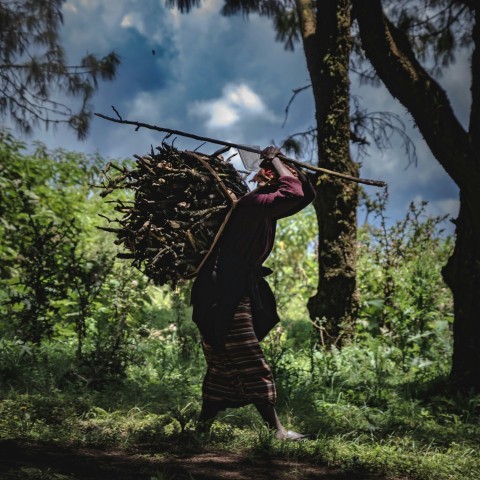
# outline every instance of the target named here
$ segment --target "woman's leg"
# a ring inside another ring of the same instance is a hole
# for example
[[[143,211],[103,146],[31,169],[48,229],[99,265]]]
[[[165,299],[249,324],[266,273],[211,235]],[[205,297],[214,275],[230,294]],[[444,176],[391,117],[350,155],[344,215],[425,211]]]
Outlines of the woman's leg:
[[[218,404],[219,403],[209,401],[204,399],[201,411],[198,420],[197,430],[200,432],[208,432],[216,416],[221,409]]]
[[[268,426],[270,428],[282,433],[286,431],[282,424],[278,416],[274,407],[270,405],[264,404],[254,404],[263,419]]]
[[[286,430],[282,424],[277,414],[275,409],[272,405],[264,404],[255,404],[258,411],[269,428],[273,429],[276,431],[275,435],[277,439],[282,439],[299,440],[306,437],[305,436],[296,432],[290,430]]]
[[[216,416],[221,409],[217,403],[206,400],[203,401],[203,402],[201,411],[199,417],[199,421],[203,422],[212,421]]]

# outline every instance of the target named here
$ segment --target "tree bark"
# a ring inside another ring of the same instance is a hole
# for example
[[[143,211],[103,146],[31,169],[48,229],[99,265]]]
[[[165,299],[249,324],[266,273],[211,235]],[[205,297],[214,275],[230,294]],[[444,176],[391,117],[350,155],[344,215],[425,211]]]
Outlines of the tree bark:
[[[452,291],[454,300],[454,345],[452,361],[451,378],[462,389],[473,389],[480,392],[480,376],[477,371],[480,364],[480,220],[480,196],[476,191],[472,192],[467,188],[459,185],[461,189],[460,198],[460,211],[456,223],[456,242],[454,251],[443,271],[444,279]],[[480,181],[479,169],[480,165],[479,151],[480,147],[480,7],[477,7],[475,13],[475,24],[472,33],[474,48],[471,61],[472,84],[471,84],[472,102],[468,135],[472,152],[472,161],[476,166],[473,177],[474,182],[478,185]],[[471,176],[470,172],[466,170],[464,175]]]
[[[479,319],[480,305],[480,245],[479,233],[474,231],[472,217],[478,214],[478,206],[476,211],[471,209],[461,192],[460,211],[456,223],[456,241],[454,251],[447,264],[442,271],[445,281],[453,293],[454,303],[454,323],[453,327],[454,339],[451,373],[451,378],[455,385],[464,390],[472,389],[480,392],[480,376],[478,372],[480,364],[480,323]]]
[[[351,158],[349,148],[350,130],[349,107],[350,88],[348,70],[351,47],[350,38],[350,0],[297,0],[296,4],[308,70],[311,78],[315,104],[318,135],[319,166],[358,177],[358,166]],[[320,331],[322,344],[340,346],[352,335],[358,306],[356,282],[356,245],[358,188],[356,184],[348,183],[324,176],[317,176],[317,195],[314,205],[316,211],[319,229],[318,250],[319,273],[317,293],[309,299],[308,306],[310,317]]]
[[[460,211],[456,223],[456,242],[454,251],[443,271],[444,279],[453,293],[454,305],[454,351],[452,360],[451,379],[462,388],[480,390],[480,377],[477,372],[480,361],[480,227],[480,195],[478,188],[480,181],[480,161],[478,151],[480,136],[480,123],[478,115],[480,103],[480,14],[477,7],[476,20],[473,37],[475,47],[472,57],[472,110],[469,133],[465,130],[455,116],[445,92],[418,62],[407,37],[390,22],[383,11],[381,0],[353,0],[354,13],[359,25],[362,44],[368,58],[390,93],[400,101],[410,112],[433,154],[460,189]]]

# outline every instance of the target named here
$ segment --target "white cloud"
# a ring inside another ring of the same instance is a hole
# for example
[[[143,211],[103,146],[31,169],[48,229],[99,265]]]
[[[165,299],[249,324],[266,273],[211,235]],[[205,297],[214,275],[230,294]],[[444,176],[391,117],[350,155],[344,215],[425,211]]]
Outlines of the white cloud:
[[[120,25],[125,28],[128,28],[133,26],[133,19],[132,14],[126,14],[121,21]]]
[[[442,85],[448,93],[449,99],[456,114],[459,120],[466,129],[468,127],[471,104],[471,92],[470,88],[471,80],[471,71],[470,67],[471,57],[471,50],[466,48],[457,53],[456,58],[456,62],[445,71],[443,76],[439,80]]]
[[[439,200],[429,202],[428,211],[431,215],[435,215],[442,216],[447,214],[454,218],[458,215],[460,204],[459,198],[449,198],[445,199]]]
[[[224,92],[227,100],[233,105],[237,106],[241,109],[244,109],[253,112],[258,112],[260,113],[266,110],[264,105],[262,101],[259,96],[252,91],[246,84],[242,84],[237,86],[233,85],[230,85],[226,87]]]
[[[71,3],[65,3],[63,7],[64,9],[73,13],[77,13],[78,11],[76,7],[76,6]]]
[[[140,34],[145,35],[145,27],[142,18],[139,14],[135,13],[127,13],[122,19],[120,23],[121,27],[128,28],[135,28]]]
[[[139,92],[131,101],[128,109],[129,111],[128,115],[135,119],[139,118],[146,122],[155,121],[160,115],[160,108],[155,95],[150,92]]]
[[[208,117],[207,126],[210,128],[224,128],[232,126],[238,121],[240,117],[233,107],[223,100],[219,100],[209,103],[200,104],[199,103],[197,113]]]
[[[290,98],[292,90],[310,83],[301,44],[294,53],[285,52],[281,43],[276,42],[271,20],[258,15],[225,17],[218,15],[224,0],[203,0],[201,8],[182,16],[177,9],[166,9],[164,0],[67,0],[64,4],[65,23],[62,34],[69,59],[74,62],[87,52],[102,55],[114,49],[121,57],[122,61],[116,81],[102,85],[94,99],[95,111],[108,111],[111,104],[117,106],[124,118],[245,144],[267,145],[272,141],[278,143],[289,134],[304,130],[314,123],[314,105],[311,90],[299,95],[291,106],[286,126],[282,130],[283,112]],[[403,216],[410,201],[418,195],[430,201],[435,212],[450,213],[456,211],[455,189],[447,175],[432,156],[406,111],[384,88],[360,87],[353,80],[352,90],[371,111],[393,111],[402,117],[416,144],[419,158],[418,167],[406,168],[408,161],[397,139],[392,150],[381,152],[371,149],[371,155],[363,160],[362,176],[388,181],[390,196],[389,215],[393,218]],[[148,151],[150,144],[157,145],[163,138],[162,134],[144,129],[138,131],[95,119],[88,140],[82,144],[76,142],[74,135],[64,129],[46,132],[36,131],[35,136],[48,140],[50,147],[58,146],[91,152],[99,149],[103,155],[124,157]],[[448,92],[458,116],[465,124],[468,120],[470,93],[468,88],[469,70],[469,51],[458,54],[458,62],[446,70],[441,82]],[[190,149],[187,139],[178,137],[177,146]],[[213,151],[216,147],[207,145],[204,151]],[[367,187],[372,195],[377,189]],[[143,63],[133,60],[146,59]],[[192,148],[199,146],[192,141]]]
[[[197,101],[192,104],[189,109],[189,114],[193,116],[198,116],[206,118],[206,126],[209,128],[226,128],[236,124],[243,118],[261,117],[267,120],[271,120],[275,117],[267,108],[261,98],[247,84],[228,84],[223,88],[221,97],[217,99],[204,101]]]

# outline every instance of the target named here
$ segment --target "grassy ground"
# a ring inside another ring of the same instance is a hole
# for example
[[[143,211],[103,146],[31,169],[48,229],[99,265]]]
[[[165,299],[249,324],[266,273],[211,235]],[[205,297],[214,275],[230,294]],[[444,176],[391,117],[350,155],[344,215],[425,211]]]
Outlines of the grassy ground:
[[[22,388],[22,378],[5,382],[0,407],[0,438],[9,443],[3,444],[2,479],[24,478],[26,479],[66,478],[72,480],[97,477],[81,469],[75,474],[57,466],[63,463],[52,452],[65,450],[98,466],[98,478],[116,474],[101,466],[108,463],[105,456],[112,455],[126,468],[116,478],[128,478],[138,462],[142,463],[143,478],[222,478],[220,473],[229,471],[226,464],[237,465],[238,476],[248,472],[259,478],[285,478],[280,475],[295,469],[305,475],[297,478],[321,478],[320,474],[332,475],[326,478],[361,478],[359,475],[372,475],[379,478],[452,479],[480,479],[480,396],[460,395],[450,391],[442,376],[428,368],[403,372],[393,360],[392,351],[381,349],[374,354],[364,347],[354,345],[337,354],[265,345],[277,379],[280,415],[288,426],[312,435],[310,440],[294,443],[275,440],[271,432],[264,427],[252,407],[225,411],[214,424],[210,433],[199,435],[194,426],[199,407],[201,379],[203,374],[201,352],[190,346],[187,354],[179,342],[161,342],[149,338],[144,345],[144,361],[130,367],[123,381],[109,382],[93,390],[63,373],[56,378],[54,372],[69,362],[58,350],[25,372]],[[46,464],[34,460],[43,456],[53,460]],[[205,473],[205,462],[212,466],[212,471]],[[48,358],[50,374],[45,370],[45,360]],[[274,462],[284,466],[272,470]]]

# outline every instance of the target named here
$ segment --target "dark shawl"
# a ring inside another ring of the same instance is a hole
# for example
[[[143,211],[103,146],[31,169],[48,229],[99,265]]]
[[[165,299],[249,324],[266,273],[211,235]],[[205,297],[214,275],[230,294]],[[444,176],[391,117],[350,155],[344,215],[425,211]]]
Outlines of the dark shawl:
[[[224,340],[230,328],[232,318],[242,297],[248,295],[251,299],[254,330],[258,339],[262,340],[279,320],[276,308],[276,301],[269,285],[263,277],[271,273],[270,269],[261,266],[273,248],[277,220],[294,214],[302,209],[314,199],[315,195],[313,187],[303,175],[300,180],[294,177],[285,176],[280,178],[276,186],[265,186],[251,192],[240,199],[217,245],[197,276],[192,287],[191,300],[193,307],[193,320],[197,325],[205,341],[218,351],[223,350]]]

